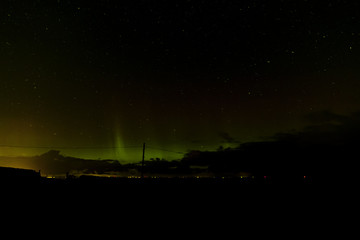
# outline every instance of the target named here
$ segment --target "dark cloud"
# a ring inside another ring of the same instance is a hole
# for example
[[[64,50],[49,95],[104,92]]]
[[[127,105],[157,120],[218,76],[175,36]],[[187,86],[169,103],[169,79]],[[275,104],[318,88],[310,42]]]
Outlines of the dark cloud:
[[[222,143],[239,143],[239,141],[238,141],[229,135],[229,133],[225,132],[221,132],[217,134],[222,138],[221,144]]]
[[[329,112],[317,112],[306,117],[313,123],[300,131],[294,132],[284,132],[275,134],[271,140],[265,141],[243,143],[237,148],[208,152],[194,151],[186,155],[183,160],[184,163],[190,165],[208,165],[210,170],[216,172],[225,173],[234,173],[242,171],[246,171],[261,175],[286,176],[304,176],[309,175],[314,177],[319,182],[332,182],[347,179],[346,182],[354,179],[351,177],[356,175],[355,161],[360,145],[360,112],[356,112],[350,115],[342,115]],[[233,140],[227,133],[220,134],[225,140],[233,142]]]
[[[273,140],[278,141],[296,142],[306,144],[311,144],[315,143],[319,144],[338,145],[351,145],[358,144],[359,140],[358,136],[360,132],[360,112],[356,112],[350,115],[342,115],[333,113],[328,111],[324,111],[310,114],[305,117],[310,121],[310,125],[306,127],[302,130],[297,132],[289,133],[278,133],[273,136]]]
[[[77,158],[72,157],[68,157],[61,155],[59,151],[51,150],[39,156],[29,158],[26,160],[33,163],[31,164],[37,167],[35,168],[41,170],[42,174],[47,174],[54,175],[59,174],[63,175],[67,173],[74,172],[78,172],[90,174],[94,174],[97,173],[102,174],[107,172],[118,171],[122,171],[121,165],[118,161],[112,160],[88,160]]]
[[[346,116],[330,112],[331,111],[320,111],[322,112],[317,112],[311,113],[305,116],[305,119],[311,123],[309,124],[329,124],[327,123],[335,124],[339,124],[343,123],[351,117]]]

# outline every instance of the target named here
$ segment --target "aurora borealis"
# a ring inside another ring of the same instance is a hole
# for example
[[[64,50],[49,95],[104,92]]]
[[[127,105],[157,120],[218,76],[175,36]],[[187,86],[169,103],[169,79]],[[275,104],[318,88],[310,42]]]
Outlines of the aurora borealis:
[[[116,159],[127,163],[141,160],[143,142],[147,143],[146,158],[164,158],[170,160],[180,158],[190,149],[215,150],[220,146],[233,147],[245,142],[259,140],[279,132],[287,132],[307,126],[306,116],[312,113],[324,111],[347,115],[360,110],[359,51],[360,30],[359,3],[345,0],[316,1],[267,1],[263,0],[227,1],[160,0],[90,1],[28,1],[1,1],[0,9],[0,156],[31,156],[41,154],[52,149],[60,150],[64,155],[89,159]]]

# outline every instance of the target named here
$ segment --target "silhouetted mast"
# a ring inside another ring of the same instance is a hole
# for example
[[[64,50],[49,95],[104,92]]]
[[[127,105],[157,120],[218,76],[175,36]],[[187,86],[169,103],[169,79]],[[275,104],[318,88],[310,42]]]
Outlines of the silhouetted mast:
[[[143,143],[143,150],[142,161],[141,174],[141,178],[144,178],[144,163],[145,149],[145,143]]]

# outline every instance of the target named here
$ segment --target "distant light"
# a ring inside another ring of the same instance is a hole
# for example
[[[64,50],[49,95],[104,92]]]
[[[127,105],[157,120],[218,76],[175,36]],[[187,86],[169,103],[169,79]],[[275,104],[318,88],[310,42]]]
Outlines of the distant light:
[[[268,176],[264,176],[264,179],[268,178],[266,177]]]
[[[306,177],[307,176],[304,176],[304,180]]]

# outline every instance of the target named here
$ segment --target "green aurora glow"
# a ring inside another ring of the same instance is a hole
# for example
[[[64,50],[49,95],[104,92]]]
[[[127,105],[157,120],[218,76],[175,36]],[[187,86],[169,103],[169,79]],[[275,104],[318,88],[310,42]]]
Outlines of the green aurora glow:
[[[348,114],[360,110],[359,88],[360,24],[358,20],[359,2],[329,1],[325,4],[321,1],[229,1],[84,1],[19,1],[3,1],[0,5],[1,27],[0,50],[0,156],[30,156],[39,155],[52,149],[61,151],[63,155],[89,159],[114,159],[124,162],[139,162],[142,157],[142,143],[147,145],[145,158],[179,159],[190,150],[214,150],[220,147],[235,147],[244,142],[261,140],[276,133],[296,130],[307,126],[306,115],[325,110],[340,114]]]

